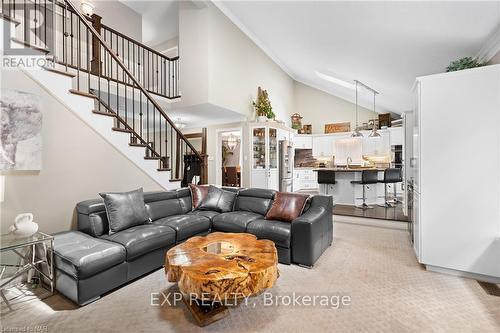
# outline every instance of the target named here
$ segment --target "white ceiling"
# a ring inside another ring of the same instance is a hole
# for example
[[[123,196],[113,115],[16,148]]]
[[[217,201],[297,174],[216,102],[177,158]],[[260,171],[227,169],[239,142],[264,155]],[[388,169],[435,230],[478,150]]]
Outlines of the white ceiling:
[[[119,0],[124,4],[142,16],[142,42],[151,46],[155,46],[168,40],[178,37],[179,31],[179,14],[178,16],[179,5],[178,1],[174,0],[153,1],[147,0]]]
[[[348,81],[359,80],[379,91],[377,98],[378,111],[392,111],[398,113],[412,109],[413,102],[411,87],[416,77],[441,72],[451,61],[464,56],[475,56],[487,40],[500,26],[500,0],[487,2],[401,2],[265,1],[232,1],[214,2],[222,11],[296,80],[352,101],[354,97],[354,91],[320,78],[314,73],[318,71]]]

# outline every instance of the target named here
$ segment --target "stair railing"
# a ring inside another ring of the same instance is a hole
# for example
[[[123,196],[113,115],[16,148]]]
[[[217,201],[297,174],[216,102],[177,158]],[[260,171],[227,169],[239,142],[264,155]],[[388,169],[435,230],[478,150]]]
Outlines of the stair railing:
[[[91,18],[94,28],[108,41],[110,46],[122,59],[124,63],[134,75],[149,92],[172,99],[180,97],[179,88],[179,57],[169,57],[119,32],[112,28],[100,23],[101,17],[93,13]]]
[[[80,13],[71,0],[15,0],[9,1],[1,0],[2,17],[15,18],[17,12],[22,12],[19,24],[23,24],[21,42],[29,47],[46,52],[53,57],[55,62],[62,65],[65,72],[75,75],[76,89],[72,89],[73,93],[95,98],[95,112],[115,117],[114,130],[130,133],[130,146],[145,147],[145,159],[158,160],[158,171],[170,170],[173,180],[182,180],[186,169],[192,177],[193,165],[197,169],[202,165],[199,182],[206,183],[205,155],[201,155],[175,125],[155,99],[150,94],[141,82],[131,71],[110,45],[111,40],[106,40],[106,34],[102,35],[94,28],[89,18]],[[36,46],[40,44],[47,45],[47,36],[54,38],[51,49]],[[191,180],[184,177],[183,186]],[[30,17],[34,7],[34,17]],[[36,26],[33,30],[30,25]]]
[[[181,180],[185,167],[186,154],[192,159],[203,166],[204,159],[172,121],[157,102],[131,72],[107,42],[94,28],[89,21],[76,8],[70,0],[63,1],[72,11],[64,10],[63,20],[67,19],[68,11],[71,15],[70,22],[76,14],[76,22],[72,24],[72,35],[78,34],[76,55],[78,55],[77,78],[77,92],[86,89],[86,93],[94,95],[97,100],[98,112],[103,108],[117,117],[116,129],[131,133],[131,144],[145,146],[147,154],[145,158],[159,160],[159,170],[170,169],[175,180]],[[99,59],[95,59],[100,69],[97,76],[97,80],[92,80],[91,63],[92,52],[90,48],[97,46],[90,43],[92,38],[99,48]],[[63,51],[68,44],[65,40],[69,35],[63,31]],[[86,47],[84,60],[81,56],[82,41]],[[102,72],[106,74],[104,80],[101,78]],[[201,175],[200,179],[206,179],[205,175]]]

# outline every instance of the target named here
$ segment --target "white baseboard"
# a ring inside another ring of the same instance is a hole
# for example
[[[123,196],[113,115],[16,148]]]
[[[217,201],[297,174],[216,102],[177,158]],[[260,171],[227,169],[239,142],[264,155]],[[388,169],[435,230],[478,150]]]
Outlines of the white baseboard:
[[[500,284],[500,277],[489,276],[480,274],[450,269],[436,266],[428,265],[426,265],[426,269],[429,271],[445,274],[461,277],[472,279],[479,281],[491,283],[496,284]]]

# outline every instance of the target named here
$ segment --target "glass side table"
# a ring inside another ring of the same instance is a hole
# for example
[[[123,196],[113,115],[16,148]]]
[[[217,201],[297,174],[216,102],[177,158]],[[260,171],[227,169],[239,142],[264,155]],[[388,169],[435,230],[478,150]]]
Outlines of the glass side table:
[[[0,236],[0,253],[8,251],[13,253],[21,259],[17,264],[8,264],[0,263],[0,281],[7,267],[13,267],[17,270],[7,280],[1,283],[0,288],[0,295],[10,311],[12,309],[7,299],[4,294],[4,290],[6,290],[9,283],[32,269],[39,273],[41,277],[40,284],[43,285],[43,278],[48,282],[51,295],[54,291],[54,274],[53,259],[54,237],[42,232],[38,232],[26,238],[15,238],[10,234]],[[41,258],[37,258],[37,246],[43,247],[43,254]],[[38,267],[44,264],[47,266],[48,274]]]

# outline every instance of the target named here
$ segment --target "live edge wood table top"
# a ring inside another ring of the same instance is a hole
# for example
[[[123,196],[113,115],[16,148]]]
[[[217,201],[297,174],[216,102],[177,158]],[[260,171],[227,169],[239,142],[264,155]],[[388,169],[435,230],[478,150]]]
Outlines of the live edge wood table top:
[[[215,232],[203,237],[195,236],[167,251],[165,269],[169,282],[178,282],[179,289],[183,294],[196,295],[198,299],[221,299],[242,298],[255,295],[268,288],[273,286],[279,275],[277,265],[278,259],[276,247],[272,241],[266,240],[257,240],[256,236],[246,233],[225,233]]]

